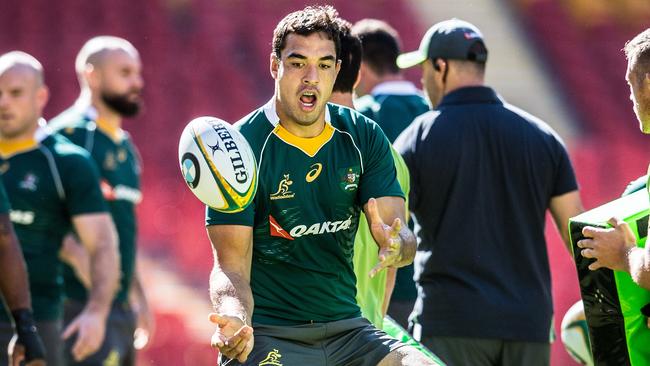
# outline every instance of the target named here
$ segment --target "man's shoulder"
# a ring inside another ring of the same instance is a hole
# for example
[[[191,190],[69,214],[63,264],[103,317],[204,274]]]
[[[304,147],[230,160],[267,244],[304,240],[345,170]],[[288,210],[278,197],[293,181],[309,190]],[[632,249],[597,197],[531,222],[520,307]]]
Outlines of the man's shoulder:
[[[374,119],[374,116],[379,109],[381,105],[375,99],[372,95],[368,94],[354,100],[354,105],[356,110],[360,113],[370,118]]]
[[[80,147],[72,142],[64,136],[58,133],[52,133],[44,139],[41,143],[49,152],[58,165],[62,164],[67,165],[72,165],[85,162],[91,159],[88,151]]]
[[[275,127],[266,114],[264,107],[256,109],[233,124],[233,125],[246,139],[256,155],[259,153],[267,139]]]
[[[72,106],[53,118],[48,122],[48,128],[53,131],[60,131],[64,129],[69,129],[86,128],[86,126],[90,121],[85,114],[78,107]]]
[[[541,119],[526,111],[518,107],[508,103],[504,103],[504,109],[511,113],[513,118],[518,118],[524,123],[530,126],[530,130],[534,133],[538,133],[539,135],[554,139],[561,140],[561,139],[555,130],[547,123]]]
[[[332,126],[338,130],[350,133],[355,135],[361,133],[375,133],[371,131],[379,129],[377,123],[365,115],[358,111],[344,106],[328,103],[327,106]]]

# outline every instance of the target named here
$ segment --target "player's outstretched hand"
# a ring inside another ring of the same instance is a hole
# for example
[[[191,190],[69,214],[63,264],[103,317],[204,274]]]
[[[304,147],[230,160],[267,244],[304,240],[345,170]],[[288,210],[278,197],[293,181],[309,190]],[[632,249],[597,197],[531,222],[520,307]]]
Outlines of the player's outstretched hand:
[[[583,228],[582,232],[585,238],[579,241],[577,245],[581,249],[581,255],[586,258],[593,258],[597,260],[589,265],[589,270],[595,270],[603,267],[615,270],[627,271],[628,263],[628,254],[636,245],[636,239],[634,234],[627,223],[617,218],[613,217],[607,221],[613,227],[608,229],[588,226]]]
[[[391,226],[385,224],[379,213],[376,200],[372,198],[368,201],[367,208],[367,213],[371,222],[371,232],[379,248],[378,259],[378,263],[369,273],[370,277],[374,277],[377,273],[385,268],[397,265],[402,259],[402,240],[399,234],[401,230],[402,224],[400,218],[395,218]]]
[[[105,336],[106,317],[98,312],[85,309],[66,327],[62,335],[63,339],[67,339],[76,333],[77,337],[75,342],[71,350],[72,355],[75,361],[79,362],[96,352],[102,344]]]
[[[209,316],[209,320],[218,326],[211,340],[211,346],[218,349],[222,354],[230,359],[236,359],[241,363],[245,362],[248,356],[252,350],[254,345],[253,328],[245,324],[240,317],[223,315],[212,312]]]

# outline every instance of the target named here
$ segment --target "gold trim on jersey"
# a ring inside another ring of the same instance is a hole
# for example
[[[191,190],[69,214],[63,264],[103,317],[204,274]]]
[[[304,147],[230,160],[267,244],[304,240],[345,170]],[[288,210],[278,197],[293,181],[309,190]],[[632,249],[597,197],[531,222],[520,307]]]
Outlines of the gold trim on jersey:
[[[124,131],[119,127],[111,124],[105,120],[100,118],[96,118],[95,122],[98,129],[105,134],[115,142],[118,143],[122,141],[124,137]]]
[[[39,143],[36,139],[30,137],[30,139],[15,141],[0,141],[0,156],[5,159],[10,157],[16,154],[28,151],[34,149],[38,147]]]
[[[284,142],[299,149],[309,156],[314,157],[319,150],[331,139],[335,131],[331,124],[325,123],[323,131],[317,136],[310,138],[299,137],[291,133],[279,124],[273,129],[274,134]]]

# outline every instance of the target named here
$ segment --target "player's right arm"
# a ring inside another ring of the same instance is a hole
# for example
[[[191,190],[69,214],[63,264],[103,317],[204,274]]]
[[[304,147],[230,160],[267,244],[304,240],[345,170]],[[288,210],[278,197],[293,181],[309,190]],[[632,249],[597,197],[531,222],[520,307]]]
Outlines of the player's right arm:
[[[213,248],[214,264],[210,277],[210,294],[215,313],[210,314],[210,320],[218,326],[211,342],[212,347],[217,348],[222,354],[231,359],[236,358],[240,362],[244,362],[253,348],[253,329],[250,325],[253,311],[253,298],[250,283],[250,278],[252,258],[252,246],[253,232],[252,227],[239,225],[210,225],[206,228]]]
[[[12,365],[18,365],[20,361],[26,361],[26,366],[44,365],[45,350],[42,342],[34,326],[26,267],[18,242],[8,214],[0,214],[0,267],[3,271],[0,275],[0,289],[14,320],[17,336],[14,348],[9,350]]]
[[[89,291],[89,298],[83,310],[68,326],[62,335],[65,339],[78,331],[77,339],[72,349],[72,355],[79,362],[99,349],[103,341],[105,333],[105,324],[118,284],[120,272],[119,267],[119,259],[116,230],[109,212],[97,212],[75,215],[72,219],[73,226],[81,243],[89,255],[90,263],[90,275],[91,285]]]
[[[568,229],[568,223],[570,218],[578,215],[584,211],[579,192],[577,189],[551,198],[549,208],[557,228],[569,252],[572,253]]]

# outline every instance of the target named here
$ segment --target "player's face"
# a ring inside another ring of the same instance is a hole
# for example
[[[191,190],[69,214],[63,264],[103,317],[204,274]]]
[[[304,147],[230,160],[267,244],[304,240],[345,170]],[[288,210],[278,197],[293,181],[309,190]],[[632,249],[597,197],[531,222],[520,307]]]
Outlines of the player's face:
[[[280,60],[271,55],[271,72],[276,82],[276,109],[282,123],[303,126],[310,126],[317,122],[324,122],[324,108],[331,95],[334,83],[340,66],[336,59],[335,44],[323,33],[313,33],[307,36],[292,33],[287,36],[285,48],[281,52]]]
[[[434,70],[432,61],[428,59],[421,64],[422,70],[422,77],[421,81],[425,95],[429,102],[432,108],[435,108],[440,101],[442,97],[442,88],[438,84],[436,78],[436,71]]]
[[[98,69],[98,90],[102,100],[108,107],[124,117],[128,117],[136,115],[140,109],[142,103],[141,94],[144,84],[141,74],[141,63],[139,58],[121,50],[116,50],[108,53]]]
[[[650,134],[650,75],[638,69],[638,65],[633,65],[629,62],[626,74],[626,79],[630,88],[630,99],[633,103],[633,108],[639,122],[641,131],[646,134]]]
[[[36,71],[24,66],[14,66],[0,74],[0,137],[3,139],[14,139],[31,138],[38,125],[38,120],[41,116],[42,111],[48,99],[48,93],[46,87],[39,83]]]

